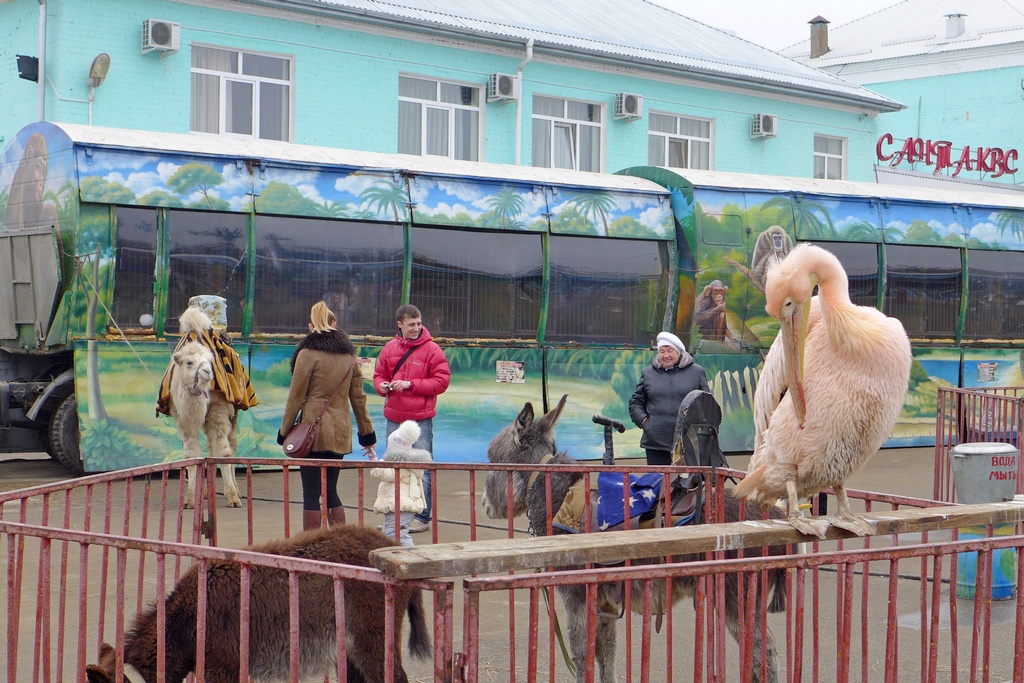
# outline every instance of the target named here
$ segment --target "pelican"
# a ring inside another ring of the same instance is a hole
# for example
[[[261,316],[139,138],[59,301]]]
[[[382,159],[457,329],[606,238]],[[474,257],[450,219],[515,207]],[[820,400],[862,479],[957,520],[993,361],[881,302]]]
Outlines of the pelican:
[[[766,285],[766,311],[780,322],[782,328],[766,356],[755,394],[755,447],[745,479],[734,489],[734,495],[755,499],[764,506],[786,497],[789,505],[789,521],[797,530],[823,539],[830,524],[862,536],[875,530],[870,523],[852,513],[843,483],[875,453],[892,431],[905,399],[912,360],[910,344],[902,324],[873,308],[854,305],[850,300],[846,273],[836,256],[822,248],[802,243],[768,273]],[[835,518],[807,518],[799,514],[799,500],[813,495],[833,486],[839,507]],[[819,294],[811,298],[816,285]]]

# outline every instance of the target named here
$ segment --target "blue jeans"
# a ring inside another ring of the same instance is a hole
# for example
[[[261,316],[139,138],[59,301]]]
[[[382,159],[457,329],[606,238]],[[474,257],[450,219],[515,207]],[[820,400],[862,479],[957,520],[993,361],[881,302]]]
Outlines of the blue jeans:
[[[426,469],[422,478],[422,484],[426,501],[426,505],[423,511],[415,515],[415,519],[427,524],[431,521],[432,505],[432,470]],[[433,450],[432,417],[416,421],[421,431],[419,439],[413,444],[414,448],[425,450],[432,454]],[[387,419],[385,441],[401,423]]]

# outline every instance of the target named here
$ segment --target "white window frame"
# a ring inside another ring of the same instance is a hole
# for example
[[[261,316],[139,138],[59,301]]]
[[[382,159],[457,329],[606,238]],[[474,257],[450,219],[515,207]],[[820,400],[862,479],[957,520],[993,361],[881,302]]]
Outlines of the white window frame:
[[[238,71],[234,72],[190,66],[190,74],[212,76],[219,78],[219,108],[217,132],[191,130],[193,133],[218,135],[248,139],[260,139],[260,85],[264,83],[288,87],[287,135],[284,141],[293,142],[295,110],[294,102],[295,92],[295,58],[289,55],[228,47],[220,45],[193,44],[193,47],[208,48],[238,54]],[[228,87],[230,83],[243,83],[251,85],[252,99],[252,134],[227,132]],[[245,55],[264,56],[288,62],[288,80],[278,79],[262,76],[255,76],[242,73]],[[192,113],[195,103],[190,101],[190,130]]]
[[[814,134],[814,163],[812,166],[812,176],[816,179],[832,179],[847,180],[847,151],[848,147],[846,138],[834,136]],[[820,139],[824,140],[837,141],[841,143],[841,151],[839,155],[826,152],[821,152],[817,151],[817,141]],[[840,161],[840,176],[837,178],[828,176],[828,161],[837,159]],[[819,159],[823,160],[824,176],[818,176],[816,166]]]
[[[664,139],[664,157],[657,163],[653,163],[648,154],[648,163],[652,165],[671,167],[669,163],[669,156],[670,142],[679,141],[686,145],[687,165],[679,168],[714,170],[714,157],[715,123],[714,119],[705,118],[658,111],[650,111],[651,116],[656,115],[675,119],[676,125],[676,133],[670,133],[651,130],[649,121],[648,137],[658,137]],[[709,124],[709,134],[707,138],[679,133],[680,128],[680,122],[685,120]],[[692,165],[694,143],[702,143],[708,143],[708,164],[706,168]]]
[[[468,160],[473,161],[482,161],[483,149],[483,110],[484,94],[483,89],[479,84],[465,83],[400,72],[399,76],[435,83],[435,99],[429,100],[399,95],[398,100],[417,104],[421,106],[420,127],[420,145],[419,156],[445,157],[455,160],[456,120],[455,112],[460,111],[469,111],[477,113],[476,148],[476,157]],[[448,123],[448,142],[446,155],[428,154],[429,132],[427,109],[443,110],[447,113]],[[464,105],[441,101],[441,85],[471,88],[476,91],[478,105]],[[402,121],[399,115],[398,126],[401,130]]]
[[[542,97],[552,100],[563,100],[563,115],[559,117],[536,113],[536,108],[532,116],[534,126],[538,121],[548,123],[548,138],[553,141],[556,130],[567,130],[572,143],[571,157],[572,170],[580,170],[579,145],[579,132],[581,127],[594,128],[598,133],[598,169],[581,169],[592,172],[602,172],[605,162],[605,135],[604,116],[606,109],[601,103],[554,96],[536,94],[534,97]],[[568,117],[568,103],[573,103],[596,107],[598,113],[595,121],[585,121]],[[555,145],[551,144],[547,150],[532,149],[533,166],[537,167],[556,168],[554,164],[554,151]]]

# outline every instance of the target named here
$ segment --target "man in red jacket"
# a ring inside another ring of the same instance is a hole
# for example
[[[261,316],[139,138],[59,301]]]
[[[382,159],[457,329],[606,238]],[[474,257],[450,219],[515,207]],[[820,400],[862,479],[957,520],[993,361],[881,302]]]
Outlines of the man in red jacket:
[[[384,414],[386,421],[386,438],[405,420],[415,420],[420,428],[420,437],[412,446],[433,453],[432,440],[432,419],[436,414],[437,396],[447,390],[450,380],[450,368],[442,350],[431,338],[429,331],[423,326],[420,309],[409,303],[398,308],[396,312],[398,331],[395,337],[384,346],[377,360],[373,379],[376,392],[385,397]],[[427,507],[414,518],[408,529],[412,534],[429,530],[432,510],[431,473],[428,469],[422,478]]]

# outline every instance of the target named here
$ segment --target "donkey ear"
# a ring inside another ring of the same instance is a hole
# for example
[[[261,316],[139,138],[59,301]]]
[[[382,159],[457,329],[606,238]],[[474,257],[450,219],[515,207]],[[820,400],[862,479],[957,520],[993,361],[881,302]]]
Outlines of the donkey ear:
[[[538,421],[539,428],[544,435],[549,435],[553,432],[555,424],[559,418],[561,413],[564,408],[567,401],[568,394],[564,394],[555,408],[548,412]]]
[[[515,420],[515,429],[518,434],[522,434],[529,430],[534,422],[534,411],[531,403],[527,402]]]
[[[100,651],[99,662],[94,665],[88,665],[86,668],[86,674],[88,683],[112,683],[112,677],[116,668],[116,652],[113,647],[106,643],[102,643]]]
[[[105,671],[96,665],[87,665],[86,670],[86,678],[89,683],[111,683],[111,680]]]

